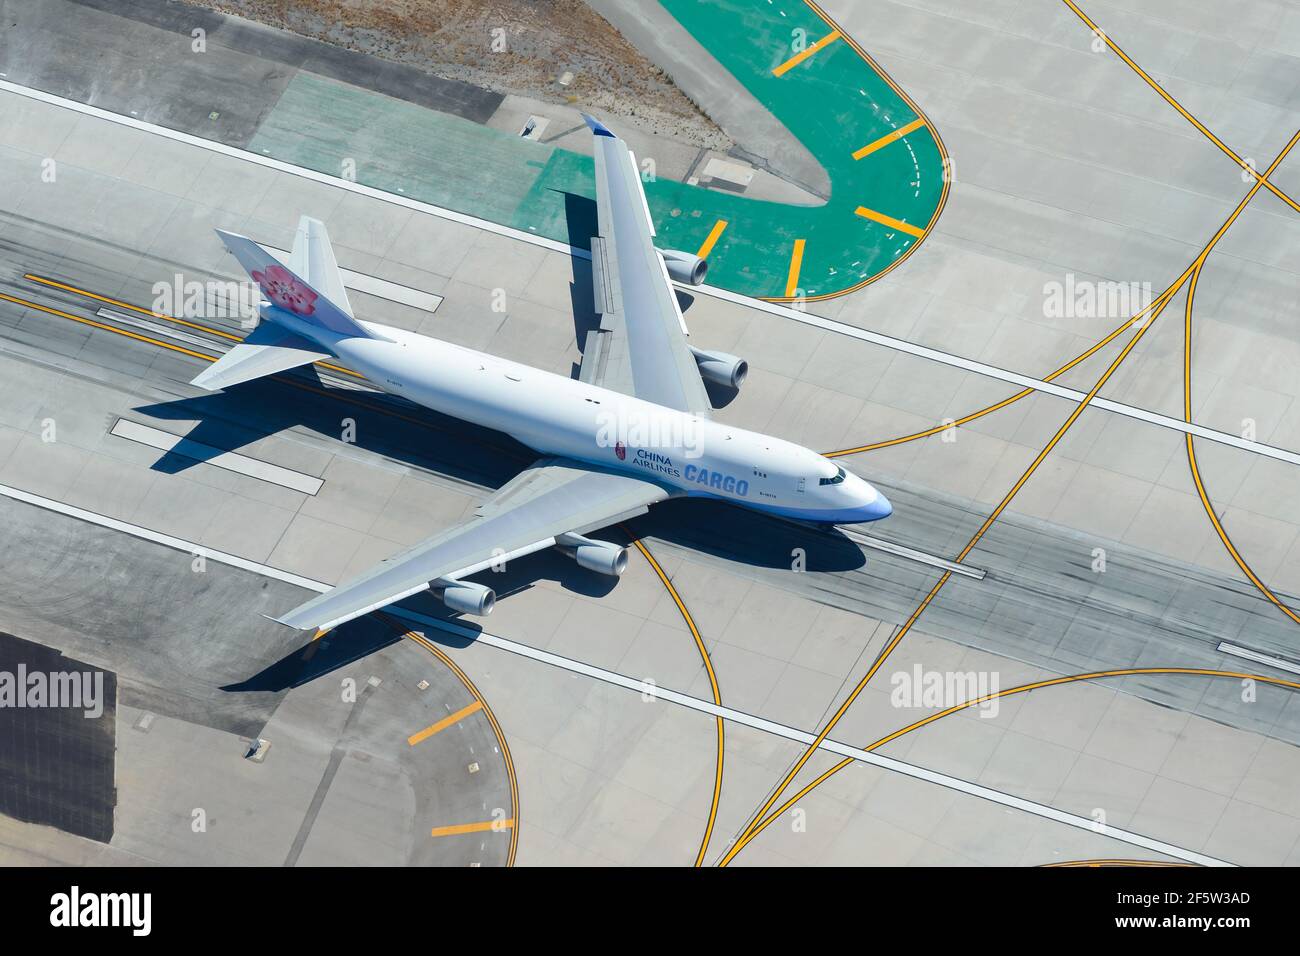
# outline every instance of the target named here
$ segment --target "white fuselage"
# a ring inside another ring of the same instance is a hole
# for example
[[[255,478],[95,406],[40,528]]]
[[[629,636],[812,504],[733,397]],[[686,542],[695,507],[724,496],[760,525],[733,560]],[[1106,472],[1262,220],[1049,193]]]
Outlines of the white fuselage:
[[[447,415],[505,433],[538,452],[582,461],[645,478],[681,493],[711,497],[794,518],[827,523],[854,523],[886,517],[891,511],[888,501],[866,481],[843,470],[821,455],[787,441],[740,429],[426,336],[374,323],[364,323],[386,338],[337,337],[277,312],[276,321],[316,340],[381,389]]]

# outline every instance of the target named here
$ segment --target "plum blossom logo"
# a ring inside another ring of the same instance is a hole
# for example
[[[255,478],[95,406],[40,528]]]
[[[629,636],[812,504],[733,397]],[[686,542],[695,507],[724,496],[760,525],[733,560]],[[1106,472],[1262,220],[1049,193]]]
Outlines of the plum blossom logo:
[[[264,272],[254,271],[250,274],[265,296],[276,305],[295,314],[305,316],[313,314],[315,310],[314,303],[317,298],[317,293],[296,279],[294,275],[279,264],[268,266]]]
[[[620,441],[615,444],[615,453],[619,461],[624,461],[626,458],[626,446]]]

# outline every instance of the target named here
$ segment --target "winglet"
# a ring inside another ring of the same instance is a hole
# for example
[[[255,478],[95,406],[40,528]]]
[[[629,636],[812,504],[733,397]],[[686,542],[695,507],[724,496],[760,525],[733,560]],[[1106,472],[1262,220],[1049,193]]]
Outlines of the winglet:
[[[581,113],[581,115],[587,125],[594,135],[614,138],[618,138],[607,127],[594,117],[586,113]]]

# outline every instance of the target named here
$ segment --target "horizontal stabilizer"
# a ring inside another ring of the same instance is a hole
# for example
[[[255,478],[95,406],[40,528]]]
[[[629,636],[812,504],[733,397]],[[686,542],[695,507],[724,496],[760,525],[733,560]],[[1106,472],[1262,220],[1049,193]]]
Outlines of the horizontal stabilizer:
[[[192,380],[193,385],[213,391],[311,363],[330,356],[320,351],[316,345],[302,337],[287,331],[269,322],[263,321],[250,335]]]

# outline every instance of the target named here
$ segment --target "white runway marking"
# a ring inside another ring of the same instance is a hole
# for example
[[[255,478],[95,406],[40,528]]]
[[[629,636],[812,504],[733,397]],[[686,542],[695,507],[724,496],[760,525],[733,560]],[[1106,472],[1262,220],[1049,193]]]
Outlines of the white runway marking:
[[[634,678],[451,622],[431,618],[395,607],[389,613],[421,626],[432,627],[486,645],[641,694],[652,693],[657,698],[806,745],[814,743],[815,734],[661,687],[650,688],[643,679]],[[1233,866],[1231,863],[1111,825],[1098,830],[1094,820],[955,777],[828,739],[821,743],[820,749],[938,785],[1176,859],[1202,866]],[[331,585],[239,557],[1,484],[0,495],[218,562],[299,586],[320,593],[329,590]]]
[[[1296,674],[1300,674],[1300,665],[1292,661],[1253,650],[1226,642],[1220,642],[1216,648],[1220,652]]]
[[[339,178],[181,132],[166,128],[0,79],[0,90],[122,125],[424,213],[579,258],[590,259],[590,252],[561,242]],[[793,321],[865,341],[1024,388],[1029,388],[1080,404],[1086,393],[939,350],[715,287],[703,286],[689,290],[745,306]],[[1185,433],[1300,466],[1300,454],[1104,398],[1094,398],[1090,406],[1165,428]]]
[[[442,296],[430,293],[377,277],[338,267],[345,287],[391,301],[417,308],[430,313],[434,312],[443,300]],[[267,246],[264,247],[287,265],[291,255],[289,251]]]
[[[119,418],[110,431],[112,435],[185,457],[195,461],[277,485],[312,496],[316,495],[325,482],[321,479],[234,452],[224,450],[133,421]]]
[[[983,580],[986,576],[986,570],[953,561],[925,552],[864,534],[841,526],[840,531],[851,540],[863,546],[891,554],[978,580]]]

